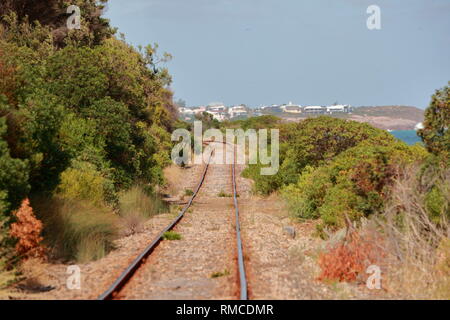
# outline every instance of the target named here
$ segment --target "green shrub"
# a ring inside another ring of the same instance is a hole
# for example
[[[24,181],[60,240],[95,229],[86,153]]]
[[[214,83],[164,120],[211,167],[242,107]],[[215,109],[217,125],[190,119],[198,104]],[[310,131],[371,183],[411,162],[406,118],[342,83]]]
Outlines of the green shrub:
[[[174,231],[168,231],[163,234],[163,240],[181,240],[181,235],[178,233]]]
[[[59,258],[69,261],[86,262],[99,259],[103,257],[114,248],[113,243],[117,236],[117,227],[118,217],[107,208],[103,207],[94,207],[89,202],[79,201],[74,201],[58,198],[52,198],[36,197],[33,202],[33,207],[38,218],[43,222],[44,228],[43,235],[46,243],[49,247],[53,248],[52,253],[55,258]]]
[[[439,90],[437,90],[433,96],[429,106],[425,112],[424,128],[418,131],[428,150],[435,155],[441,154],[450,159],[450,133],[449,129],[450,123],[450,81],[448,85]]]
[[[230,275],[230,271],[226,269],[223,271],[215,272],[211,274],[211,278],[217,278]]]
[[[297,183],[288,185],[282,189],[282,195],[287,202],[291,213],[296,217],[301,219],[322,218],[322,225],[318,228],[328,227],[335,229],[345,226],[345,215],[355,222],[360,218],[381,211],[389,193],[390,186],[397,173],[397,168],[423,159],[426,154],[423,148],[410,147],[401,142],[395,141],[386,145],[376,144],[369,140],[362,143],[341,153],[325,165],[314,167],[305,167]]]
[[[218,193],[218,197],[233,197],[233,196],[232,194],[228,194],[226,193],[222,190]]]
[[[15,279],[15,274],[10,270],[15,259],[14,242],[9,233],[9,227],[12,221],[11,211],[15,209],[20,205],[20,201],[26,196],[30,189],[28,181],[29,176],[28,171],[28,166],[27,162],[11,157],[10,150],[7,141],[3,139],[6,134],[7,130],[6,122],[4,118],[0,118],[0,290],[5,286]],[[0,93],[0,108],[1,106],[3,97]]]
[[[425,196],[425,206],[430,217],[432,221],[436,224],[440,222],[441,218],[445,213],[445,200],[444,195],[440,189],[436,186],[433,186],[429,192]]]
[[[281,119],[275,116],[271,115],[263,115],[265,116],[253,117],[242,120],[237,120],[229,122],[223,122],[221,127],[232,128],[242,128],[243,130],[252,129],[258,130],[259,129],[268,129],[277,127],[281,124]]]
[[[445,225],[445,220],[450,222],[450,167],[445,156],[436,156],[432,155],[423,164],[419,173],[418,178],[419,192],[423,193],[424,197],[423,199],[425,208],[432,221],[437,224],[444,223]]]
[[[300,174],[304,167],[308,165],[313,166],[321,165],[348,149],[354,147],[360,143],[369,139],[377,143],[391,143],[395,141],[395,138],[384,130],[377,129],[365,123],[361,123],[354,121],[350,121],[324,116],[314,118],[310,118],[300,122],[290,136],[290,145],[283,163],[283,168],[290,168],[292,174]]]
[[[277,174],[270,176],[261,176],[260,171],[261,165],[249,165],[243,172],[244,177],[253,179],[255,183],[254,188],[256,192],[265,195],[269,194],[289,184],[296,183],[304,169],[308,166],[315,167],[325,165],[343,152],[358,145],[363,142],[369,145],[388,145],[397,141],[394,137],[385,131],[372,127],[368,124],[328,117],[325,116],[314,118],[310,118],[295,124],[275,124],[280,130],[280,168]]]
[[[86,162],[76,162],[75,167],[71,167],[62,172],[60,178],[61,181],[56,190],[58,195],[62,198],[73,200],[82,200],[91,202],[93,205],[100,206],[105,203],[105,200],[112,197],[113,190],[114,190],[112,182],[102,176],[102,174],[96,170],[95,166]]]
[[[3,138],[6,133],[7,128],[5,119],[0,118],[0,217],[10,211],[17,208],[20,204],[21,200],[25,197],[30,188],[28,181],[28,173],[27,162],[17,159],[11,157],[9,148],[7,143]]]
[[[312,219],[317,218],[320,216],[317,209],[321,207],[323,203],[323,196],[332,185],[329,175],[325,170],[317,170],[314,168],[309,166],[304,169],[304,173],[301,175],[297,184],[291,184],[283,188],[281,193],[285,200],[287,201],[290,212],[296,217],[302,219]]]
[[[363,210],[359,210],[358,205],[364,201],[364,200],[354,192],[350,186],[340,185],[335,185],[328,190],[327,191],[323,200],[323,205],[319,207],[318,212],[323,224],[330,228],[343,227],[346,215],[353,221],[360,219],[364,215]]]
[[[253,192],[264,195],[268,195],[273,192],[279,189],[283,184],[283,180],[281,171],[274,175],[261,175],[261,168],[262,168],[261,164],[253,164],[255,165],[250,164],[243,170],[242,175],[243,177],[251,179],[254,181]]]
[[[191,196],[195,193],[190,189],[185,189],[184,195],[187,196]]]
[[[59,103],[58,98],[50,94],[41,88],[36,88],[26,99],[26,103],[17,116],[23,124],[20,129],[15,148],[21,151],[21,156],[32,159],[32,164],[30,172],[30,182],[32,190],[47,191],[52,192],[56,187],[59,181],[59,176],[70,164],[72,148],[65,148],[66,146],[59,138],[59,133],[63,124],[68,111]]]

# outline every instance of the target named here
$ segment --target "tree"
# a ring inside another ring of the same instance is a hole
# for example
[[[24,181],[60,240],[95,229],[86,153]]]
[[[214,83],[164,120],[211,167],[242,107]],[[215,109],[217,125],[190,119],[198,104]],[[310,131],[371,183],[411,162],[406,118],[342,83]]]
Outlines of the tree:
[[[43,26],[50,28],[56,44],[60,47],[64,45],[64,41],[68,35],[71,39],[80,41],[84,43],[96,44],[100,43],[103,39],[110,37],[115,31],[109,26],[108,20],[101,17],[102,12],[108,0],[74,0],[70,1],[60,0],[2,0],[0,4],[0,18],[4,16],[13,13],[17,20],[18,24],[27,23],[35,24],[36,22]],[[77,5],[82,13],[81,20],[82,29],[70,31],[67,27],[66,23],[70,14],[67,14],[67,9],[71,5]],[[0,20],[0,24],[9,27],[5,20]]]
[[[355,146],[361,142],[370,139],[377,139],[381,143],[386,144],[394,142],[394,137],[385,131],[372,127],[368,124],[322,116],[322,117],[306,119],[298,124],[294,132],[290,138],[290,143],[291,147],[288,151],[282,167],[288,171],[287,175],[293,178],[303,170],[307,165],[316,166],[320,165],[332,159],[339,154],[344,151]]]
[[[424,128],[418,131],[419,136],[421,137],[429,151],[434,154],[439,155],[443,155],[448,158],[450,154],[450,133],[449,129],[450,123],[450,90],[449,86],[445,86],[445,87],[436,91],[432,98],[431,102],[425,113],[425,117]]]
[[[16,90],[15,68],[9,64],[4,58],[5,54],[4,50],[0,49],[0,95],[4,94],[8,100],[9,103],[14,103],[14,94]],[[1,116],[1,109],[0,114]]]
[[[197,114],[195,115],[195,119],[202,122],[202,127],[204,132],[205,131],[211,128],[215,128],[216,129],[220,128],[220,123],[216,118],[215,120],[213,116],[211,113],[205,112],[201,112],[203,113]]]
[[[3,138],[7,130],[5,118],[0,118],[0,218],[11,210],[16,209],[29,190],[27,165],[26,162],[18,159],[13,159],[10,155],[7,142]]]

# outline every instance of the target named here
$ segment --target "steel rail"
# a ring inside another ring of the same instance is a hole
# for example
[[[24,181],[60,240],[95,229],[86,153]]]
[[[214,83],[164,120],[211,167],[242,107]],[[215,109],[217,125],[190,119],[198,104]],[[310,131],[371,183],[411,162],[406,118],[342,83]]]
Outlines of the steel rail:
[[[236,235],[237,239],[238,261],[239,276],[240,286],[240,300],[248,300],[248,287],[246,274],[244,260],[241,232],[239,215],[239,211],[237,197],[236,179],[235,172],[236,152],[236,147],[235,145],[233,150],[234,156],[234,160],[232,164],[232,173],[233,193],[236,221]]]
[[[109,300],[114,298],[115,293],[119,292],[124,286],[127,282],[134,274],[139,267],[143,262],[145,258],[149,256],[161,241],[165,233],[173,229],[182,218],[191,205],[194,199],[197,195],[205,179],[210,163],[213,154],[213,150],[209,156],[207,164],[206,164],[200,181],[195,191],[188,202],[176,218],[161,232],[154,239],[144,250],[140,255],[133,260],[133,261],[122,273],[108,289],[102,294],[98,298],[98,300]]]

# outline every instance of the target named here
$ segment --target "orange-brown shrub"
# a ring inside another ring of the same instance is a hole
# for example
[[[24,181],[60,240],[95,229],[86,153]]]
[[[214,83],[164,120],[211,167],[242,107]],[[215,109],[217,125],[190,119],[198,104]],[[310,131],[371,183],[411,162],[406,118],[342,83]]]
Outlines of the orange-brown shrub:
[[[340,282],[347,281],[356,281],[359,277],[364,276],[368,266],[375,264],[379,264],[384,256],[384,253],[381,246],[379,245],[382,240],[380,236],[375,233],[361,234],[356,231],[352,231],[347,234],[346,238],[324,252],[319,255],[318,263],[321,269],[321,273],[318,278],[321,281],[332,280],[336,280]]]
[[[43,227],[42,222],[35,217],[29,201],[29,199],[23,200],[20,208],[12,214],[16,216],[17,221],[11,225],[10,232],[11,236],[18,239],[15,249],[18,255],[23,258],[36,257],[43,257],[45,250],[41,243],[44,238],[40,236]]]

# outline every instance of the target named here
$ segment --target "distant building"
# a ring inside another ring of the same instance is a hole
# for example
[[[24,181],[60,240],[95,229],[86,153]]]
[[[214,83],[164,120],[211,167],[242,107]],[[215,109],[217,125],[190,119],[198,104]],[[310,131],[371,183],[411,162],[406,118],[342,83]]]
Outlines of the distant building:
[[[201,113],[206,112],[207,108],[204,106],[198,106],[200,107],[196,107],[192,109],[195,114],[197,114]]]
[[[341,112],[346,113],[350,112],[350,108],[352,108],[348,105],[332,105],[334,106],[330,106],[326,107],[327,113],[331,113],[330,114],[337,112]]]
[[[230,118],[233,118],[241,116],[246,116],[249,114],[244,106],[235,106],[230,108],[229,109],[228,111]]]
[[[302,112],[301,107],[300,105],[295,105],[291,103],[293,102],[289,102],[289,104],[285,105],[284,104],[281,108],[283,112],[287,113],[291,113],[298,114]]]
[[[326,109],[326,107],[318,106],[307,106],[303,108],[305,113],[322,114],[325,113]]]
[[[208,104],[207,109],[208,111],[219,112],[225,112],[228,110],[222,102],[213,102]]]
[[[228,117],[226,112],[210,110],[207,111],[207,113],[212,115],[214,119],[221,122],[221,121],[225,121]]]
[[[208,106],[208,108],[206,108],[210,111],[217,112],[226,112],[227,110],[227,108],[223,105],[216,105],[212,106]]]
[[[194,111],[192,109],[188,108],[181,107],[180,109],[179,107],[179,112],[184,115],[190,115],[194,114]]]

